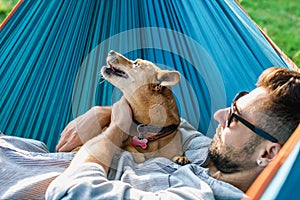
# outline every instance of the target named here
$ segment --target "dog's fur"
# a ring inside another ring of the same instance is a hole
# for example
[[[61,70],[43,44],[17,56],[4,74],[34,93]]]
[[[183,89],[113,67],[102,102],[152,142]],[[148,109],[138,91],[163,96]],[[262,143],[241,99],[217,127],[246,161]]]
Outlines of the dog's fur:
[[[131,128],[131,135],[125,143],[122,148],[131,152],[136,162],[139,163],[144,161],[149,158],[160,156],[172,159],[173,161],[183,165],[189,162],[187,158],[183,156],[180,131],[178,127],[180,123],[180,117],[178,111],[177,105],[171,90],[170,87],[176,85],[180,80],[180,74],[176,71],[162,70],[151,62],[140,59],[133,61],[128,59],[116,52],[110,51],[107,57],[107,66],[102,67],[101,73],[105,80],[106,80],[122,91],[132,110],[133,118],[136,122],[154,127],[162,127],[175,126],[174,130],[170,131],[171,133],[165,136],[152,141],[148,141],[147,148],[144,149],[138,146],[133,146],[132,144],[133,136],[138,136],[137,130],[137,126],[134,122]],[[154,135],[158,133],[149,133],[146,135]]]

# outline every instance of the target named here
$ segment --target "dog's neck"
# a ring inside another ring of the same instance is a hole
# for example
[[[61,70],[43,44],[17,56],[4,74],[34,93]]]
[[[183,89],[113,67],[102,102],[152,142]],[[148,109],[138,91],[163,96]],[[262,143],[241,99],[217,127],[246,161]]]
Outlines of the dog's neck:
[[[165,93],[156,95],[152,95],[149,97],[136,94],[131,98],[128,101],[132,109],[133,115],[134,120],[142,124],[160,127],[165,127],[169,126],[173,124],[179,125],[180,121],[180,117],[178,111],[177,105],[172,93],[170,90]]]

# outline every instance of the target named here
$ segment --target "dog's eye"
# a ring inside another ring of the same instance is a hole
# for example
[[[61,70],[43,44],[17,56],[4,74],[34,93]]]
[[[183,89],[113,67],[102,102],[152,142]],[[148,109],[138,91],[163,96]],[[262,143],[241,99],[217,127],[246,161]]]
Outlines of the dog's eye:
[[[136,68],[140,66],[140,63],[137,61],[136,60],[133,64],[133,67]]]

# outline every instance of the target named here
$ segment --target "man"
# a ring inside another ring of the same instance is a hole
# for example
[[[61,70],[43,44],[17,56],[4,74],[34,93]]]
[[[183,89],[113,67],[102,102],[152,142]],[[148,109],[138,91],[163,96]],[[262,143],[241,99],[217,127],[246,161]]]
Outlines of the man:
[[[46,195],[48,199],[74,198],[81,199],[139,199],[143,198],[152,199],[164,198],[173,199],[240,199],[260,172],[272,161],[291,134],[299,124],[300,102],[300,76],[298,72],[280,68],[271,68],[264,71],[257,82],[257,88],[249,93],[245,92],[239,93],[234,99],[230,107],[216,112],[214,117],[220,124],[210,145],[210,140],[201,134],[194,134],[195,130],[184,121],[181,125],[183,137],[183,146],[187,145],[185,152],[193,164],[182,166],[178,166],[164,158],[155,158],[138,165],[134,163],[130,154],[125,152],[121,153],[119,148],[123,141],[127,139],[132,118],[130,109],[124,98],[112,106],[110,126],[98,136],[88,140],[100,131],[100,127],[109,124],[110,108],[102,112],[102,116],[98,115],[100,111],[92,112],[98,116],[100,126],[91,131],[92,133],[89,137],[79,136],[74,122],[70,124],[62,134],[62,138],[57,147],[58,152],[71,149],[82,143],[80,138],[84,138],[83,142],[87,141],[74,158],[68,168],[57,178],[52,182],[47,191]]]

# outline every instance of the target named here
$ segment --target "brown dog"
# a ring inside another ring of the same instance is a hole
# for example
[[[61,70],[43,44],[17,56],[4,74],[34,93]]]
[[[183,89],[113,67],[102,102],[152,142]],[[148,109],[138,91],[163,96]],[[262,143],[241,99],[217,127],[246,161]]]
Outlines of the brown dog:
[[[171,159],[175,162],[182,165],[189,163],[189,160],[183,156],[181,140],[181,134],[179,129],[180,119],[176,102],[170,88],[178,83],[180,79],[180,74],[176,71],[162,70],[149,61],[138,59],[134,61],[128,59],[116,52],[110,51],[107,57],[107,66],[102,67],[101,73],[104,78],[122,91],[124,96],[127,100],[132,110],[134,123],[131,127],[131,135],[121,148],[131,152],[136,162],[139,163],[144,161],[149,158],[161,156]]]

